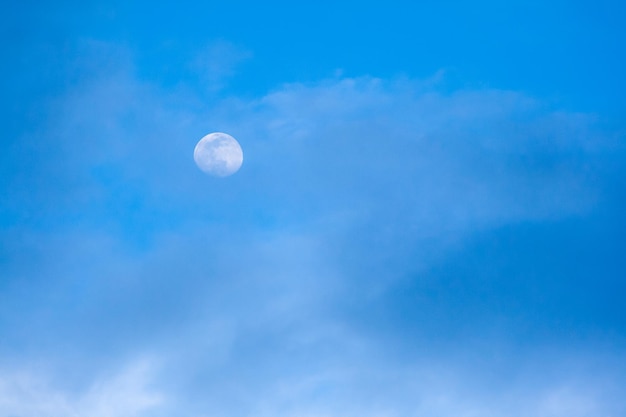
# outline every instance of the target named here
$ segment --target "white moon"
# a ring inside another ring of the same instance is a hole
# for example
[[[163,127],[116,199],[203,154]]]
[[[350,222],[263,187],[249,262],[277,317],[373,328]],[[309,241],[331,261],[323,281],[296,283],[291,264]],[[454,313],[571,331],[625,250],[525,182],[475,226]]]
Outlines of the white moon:
[[[225,177],[233,174],[238,171],[243,162],[243,152],[241,147],[235,138],[227,134],[219,132],[215,132],[204,136],[197,144],[194,150],[194,161],[201,170],[210,175],[221,177]]]

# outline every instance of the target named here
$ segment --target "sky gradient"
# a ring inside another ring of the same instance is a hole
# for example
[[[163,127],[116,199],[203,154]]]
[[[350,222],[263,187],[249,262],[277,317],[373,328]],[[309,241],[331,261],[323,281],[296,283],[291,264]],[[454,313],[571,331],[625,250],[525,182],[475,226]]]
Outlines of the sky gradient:
[[[527,417],[626,417],[626,122],[625,6],[618,2],[400,2],[368,3],[218,2],[84,2],[20,2],[0,18],[3,66],[0,70],[2,134],[0,160],[0,417]],[[201,137],[216,130],[235,136],[244,150],[244,164],[233,177],[209,178],[194,165],[193,148]]]

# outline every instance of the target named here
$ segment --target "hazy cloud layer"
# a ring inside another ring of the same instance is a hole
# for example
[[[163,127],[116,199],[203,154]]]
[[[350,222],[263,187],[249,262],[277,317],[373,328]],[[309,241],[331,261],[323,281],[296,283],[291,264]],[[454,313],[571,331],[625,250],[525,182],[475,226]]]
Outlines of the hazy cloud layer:
[[[146,415],[147,410],[156,408],[164,402],[161,394],[152,391],[148,386],[151,382],[149,374],[151,366],[148,361],[136,363],[121,372],[106,379],[91,381],[89,385],[81,389],[79,395],[59,388],[64,384],[61,378],[53,383],[45,379],[45,375],[31,370],[3,371],[0,380],[0,416],[40,416],[61,415],[70,417],[77,416],[109,417],[120,416],[137,416]]]
[[[593,251],[594,238],[618,242],[620,230],[613,227],[623,203],[613,190],[623,185],[623,149],[613,134],[600,128],[591,115],[564,112],[522,93],[489,89],[442,92],[433,80],[342,78],[281,86],[260,98],[225,97],[200,100],[191,86],[159,87],[136,74],[130,53],[108,44],[90,43],[78,54],[96,54],[103,63],[87,67],[77,58],[77,83],[45,106],[45,120],[26,131],[10,150],[14,158],[3,185],[2,276],[0,295],[0,415],[26,417],[55,414],[90,416],[456,416],[591,416],[624,414],[624,320],[617,316],[621,248],[599,254]],[[193,145],[209,131],[225,131],[238,138],[244,150],[244,164],[239,174],[221,181],[204,176],[193,164]]]

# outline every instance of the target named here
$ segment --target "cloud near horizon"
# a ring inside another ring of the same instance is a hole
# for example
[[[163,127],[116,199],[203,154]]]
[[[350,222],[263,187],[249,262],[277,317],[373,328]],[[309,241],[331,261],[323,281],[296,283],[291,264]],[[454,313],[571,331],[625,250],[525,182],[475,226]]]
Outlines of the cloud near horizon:
[[[619,287],[620,252],[595,253],[594,239],[619,239],[613,224],[624,203],[612,193],[622,182],[624,152],[615,134],[603,130],[592,115],[564,111],[520,92],[491,89],[461,89],[445,92],[429,80],[386,80],[368,76],[285,84],[260,97],[214,96],[209,103],[185,86],[166,88],[139,77],[129,55],[110,45],[92,45],[106,65],[78,69],[77,83],[47,105],[44,117],[13,145],[14,161],[4,187],[0,308],[0,416],[34,417],[46,415],[121,416],[404,416],[580,417],[624,414],[623,340],[624,320],[614,315],[620,301],[610,295]],[[224,131],[238,138],[244,150],[244,165],[238,174],[222,181],[204,176],[193,164],[193,145],[209,131]],[[145,365],[144,357],[157,358],[156,365]]]

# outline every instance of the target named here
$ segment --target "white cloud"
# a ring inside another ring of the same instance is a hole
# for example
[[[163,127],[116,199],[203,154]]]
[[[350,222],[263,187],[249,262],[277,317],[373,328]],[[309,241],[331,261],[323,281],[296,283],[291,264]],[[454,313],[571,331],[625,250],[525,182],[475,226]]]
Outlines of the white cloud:
[[[50,124],[32,136],[42,148],[31,155],[36,173],[24,165],[8,204],[24,207],[43,205],[28,199],[43,198],[49,211],[91,213],[93,205],[106,208],[119,203],[121,191],[163,214],[187,222],[201,221],[206,210],[220,210],[220,203],[247,207],[260,213],[311,224],[329,222],[349,227],[377,223],[384,233],[398,233],[397,226],[414,235],[431,236],[452,232],[461,234],[521,220],[571,216],[592,208],[599,192],[594,181],[600,163],[593,159],[604,151],[602,138],[589,116],[552,110],[539,101],[517,92],[496,90],[461,90],[444,95],[432,83],[413,80],[389,81],[368,77],[323,80],[317,83],[284,85],[258,99],[227,98],[202,104],[194,93],[166,90],[138,78],[122,53],[108,53],[119,66],[111,71],[111,63],[101,65],[108,71],[94,71],[51,110]],[[196,141],[208,132],[217,130],[231,132],[244,145],[245,165],[228,186],[207,187],[190,158]],[[219,64],[231,55],[239,56],[229,43],[216,43],[203,61]],[[41,185],[41,178],[55,178],[54,184]]]
[[[117,373],[105,377],[95,378],[88,387],[74,391],[61,389],[57,386],[64,376],[56,374],[53,379],[34,370],[6,369],[0,371],[0,417],[48,417],[53,416],[76,417],[137,417],[146,416],[157,407],[165,405],[165,396],[153,387],[154,365],[146,360],[138,360]]]
[[[32,136],[41,147],[21,169],[5,199],[21,211],[30,207],[40,223],[56,227],[13,231],[2,236],[14,251],[4,292],[5,334],[27,344],[66,344],[93,360],[150,345],[164,354],[164,372],[155,373],[154,363],[139,361],[115,373],[100,373],[82,390],[66,390],[54,382],[61,378],[32,371],[6,371],[0,378],[0,417],[104,417],[152,415],[179,403],[178,415],[289,417],[448,417],[581,417],[616,414],[619,393],[604,396],[592,386],[617,386],[610,369],[586,370],[544,382],[543,373],[549,362],[525,376],[513,369],[514,354],[493,365],[498,378],[453,359],[457,352],[474,349],[462,340],[457,348],[445,351],[424,341],[409,359],[395,359],[397,346],[383,333],[367,332],[350,321],[350,311],[397,277],[410,275],[432,262],[431,256],[445,256],[446,247],[478,232],[518,222],[568,218],[592,210],[602,189],[598,186],[604,143],[590,116],[552,110],[521,93],[495,90],[462,90],[445,95],[430,84],[412,80],[386,81],[370,77],[335,79],[308,84],[290,84],[255,99],[226,98],[216,103],[198,105],[198,97],[164,89],[135,77],[131,64],[122,62],[116,70],[97,71],[56,103],[49,124]],[[206,133],[217,129],[231,133],[242,143],[246,157],[242,171],[226,182],[211,181],[197,171],[192,158],[193,144]],[[207,51],[208,76],[221,81],[241,57],[224,45]],[[397,332],[433,319],[424,315]],[[22,335],[26,322],[33,324],[34,335]],[[27,238],[23,249],[14,242]]]

